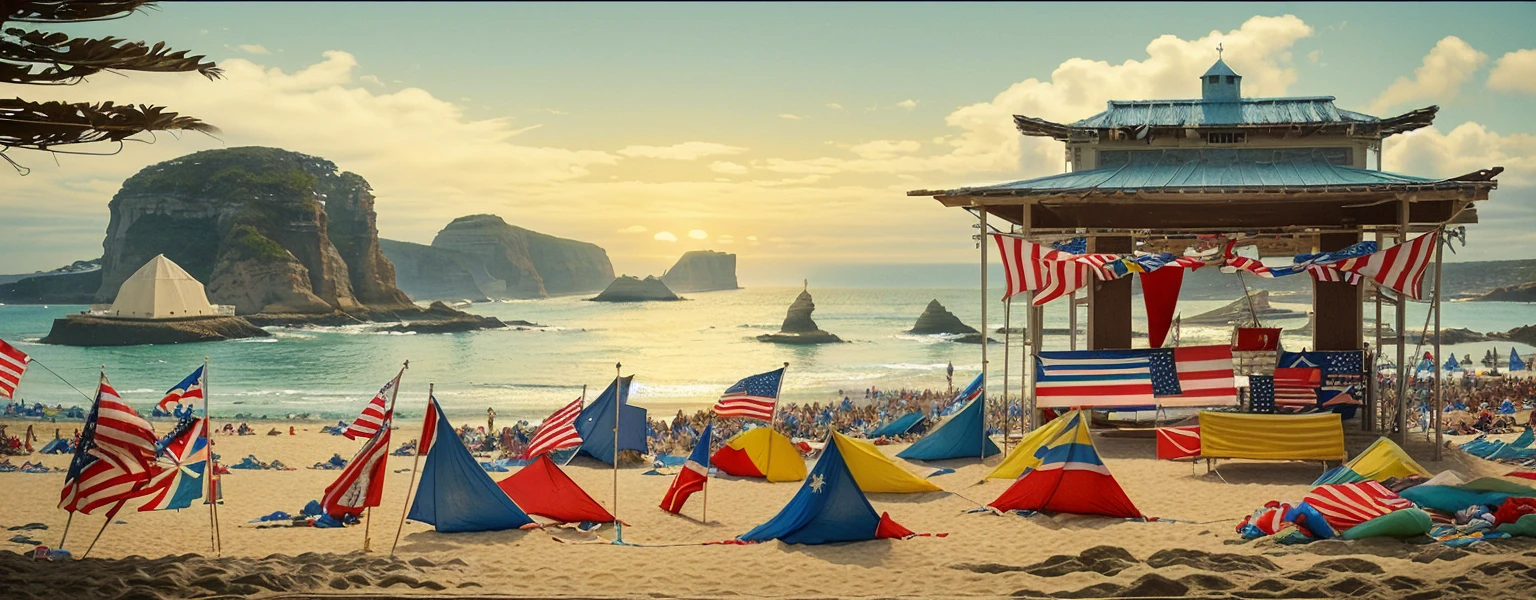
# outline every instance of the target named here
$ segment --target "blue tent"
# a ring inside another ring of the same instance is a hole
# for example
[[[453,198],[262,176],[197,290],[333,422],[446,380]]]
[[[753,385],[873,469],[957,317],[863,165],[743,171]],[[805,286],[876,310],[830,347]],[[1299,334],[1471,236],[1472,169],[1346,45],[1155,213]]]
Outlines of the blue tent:
[[[911,532],[889,520],[888,516],[877,513],[859,488],[835,442],[828,438],[824,452],[796,494],[776,516],[738,538],[747,542],[763,542],[776,539],[793,544],[817,544],[909,536]]]
[[[923,414],[920,412],[913,412],[888,423],[872,431],[868,435],[869,438],[887,437],[904,435],[908,433],[920,423],[923,419]]]
[[[977,398],[969,403],[955,415],[908,448],[896,455],[901,458],[913,460],[938,460],[973,457],[981,457],[983,452],[988,456],[999,454],[1000,450],[990,438],[983,437],[984,411],[984,398]]]
[[[436,412],[437,422],[408,519],[434,525],[437,532],[448,533],[517,529],[534,522],[495,483],[464,446],[434,398],[429,398],[429,414]]]
[[[603,393],[582,411],[575,424],[583,443],[577,450],[577,455],[585,454],[610,465],[614,464],[614,435],[615,401],[620,405],[620,428],[618,443],[620,450],[636,450],[643,454],[647,452],[646,430],[648,422],[648,412],[643,408],[628,405],[627,401],[633,377],[622,378],[622,393],[616,394],[614,383],[610,383]]]
[[[1526,370],[1527,366],[1518,354],[1515,348],[1511,348],[1509,362],[1509,371],[1521,371]]]
[[[1443,366],[1443,370],[1451,372],[1460,371],[1462,370],[1458,361],[1452,352]]]

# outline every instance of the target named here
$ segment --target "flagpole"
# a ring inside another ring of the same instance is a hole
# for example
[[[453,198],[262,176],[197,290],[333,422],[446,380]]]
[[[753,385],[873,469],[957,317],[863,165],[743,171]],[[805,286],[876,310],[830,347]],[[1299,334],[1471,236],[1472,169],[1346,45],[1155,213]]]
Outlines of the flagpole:
[[[776,420],[777,408],[782,399],[782,390],[783,382],[787,373],[788,362],[783,362],[783,371],[780,376],[775,396],[775,400],[771,412],[768,441],[768,455],[765,464],[765,470],[764,477],[767,482],[772,483],[770,476],[771,472],[771,465],[773,453],[772,434],[776,433]]]
[[[99,540],[107,527],[112,521],[117,513],[125,504],[127,499],[125,498],[117,503],[107,514],[104,522],[84,554],[83,553],[80,560],[86,559],[94,547]]]
[[[205,356],[205,362],[202,372],[200,385],[203,398],[203,435],[206,441],[205,470],[205,485],[207,489],[205,500],[209,507],[211,546],[216,555],[221,552],[221,547],[216,509],[218,489],[215,480],[217,475],[216,468],[213,458],[213,444],[210,421],[208,375],[210,363],[209,357]]]
[[[708,487],[709,471],[708,458],[703,466],[705,470],[704,474],[703,505],[703,513],[702,522],[707,525]],[[706,431],[712,431],[713,413],[706,425]],[[705,447],[707,457],[709,453],[709,448]],[[770,457],[771,455],[771,444],[770,446]]]
[[[403,377],[403,372],[409,368],[409,361],[406,360],[392,387],[390,401],[385,414],[388,418],[381,424],[381,429],[375,436],[385,435],[393,425],[393,412]],[[371,549],[371,506],[365,509],[365,536],[363,550],[367,554]],[[388,453],[387,444],[383,451]],[[388,459],[386,454],[385,458],[386,464]]]
[[[66,521],[66,526],[62,535],[61,540],[58,547],[60,549],[64,549],[67,538],[72,520],[73,514],[76,512],[73,510],[69,510],[69,515]],[[99,373],[97,392],[98,397],[100,393],[101,383],[105,378],[104,371],[104,365],[101,365]],[[88,411],[88,416],[96,411],[95,410],[96,399],[92,397],[91,404],[92,402],[91,411]],[[75,450],[77,456],[80,451],[78,444]],[[81,441],[83,441],[85,436],[82,430]],[[69,383],[65,380],[66,384]],[[74,387],[71,385],[72,389]],[[89,423],[86,425],[89,426]],[[75,491],[78,493],[78,490]],[[73,502],[73,499],[70,501]],[[62,380],[62,376],[60,379]],[[73,466],[73,459],[72,464]],[[77,483],[78,486],[78,480]]]
[[[981,329],[985,332],[988,328],[988,285],[987,212],[985,207],[977,206],[979,221],[977,241],[980,252]],[[985,405],[988,366],[987,339],[984,332],[982,339],[981,348],[981,382],[980,397],[983,402],[983,410]],[[986,425],[986,414],[984,409],[981,420],[981,436],[982,440],[980,453],[983,464],[985,459]]]
[[[1005,320],[1004,327],[1005,334],[1003,386],[1001,401],[1003,421],[1004,444],[1002,450],[1002,456],[1007,456],[1010,429],[1009,400],[1009,374],[1011,343],[1011,296],[1004,301]],[[983,329],[982,344],[987,345],[988,341],[984,323]],[[985,459],[985,442],[983,442],[982,457],[983,463]],[[983,435],[985,438],[985,415],[983,421]],[[984,416],[986,408],[985,402],[983,402]]]
[[[619,433],[621,406],[624,397],[622,379],[622,363],[616,363],[614,410],[613,446],[611,458],[612,462],[612,508],[611,513],[614,518],[616,536],[615,543],[622,543],[622,526],[618,517],[618,467],[620,450],[619,446],[620,440]]]
[[[397,531],[388,556],[393,557],[399,541],[408,512],[422,452],[421,441],[425,436],[426,427],[435,427],[436,423],[424,423],[423,432],[418,437],[413,466],[409,475],[407,492],[402,510],[402,515],[397,527]],[[435,383],[429,383],[428,412],[434,402]]]

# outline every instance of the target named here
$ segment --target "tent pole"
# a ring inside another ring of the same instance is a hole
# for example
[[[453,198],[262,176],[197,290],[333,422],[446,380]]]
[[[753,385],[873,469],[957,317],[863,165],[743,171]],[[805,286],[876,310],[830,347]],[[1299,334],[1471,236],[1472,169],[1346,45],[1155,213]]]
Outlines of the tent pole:
[[[784,379],[787,374],[788,362],[784,362],[783,365],[784,372],[781,374],[776,391],[774,404],[771,413],[769,429],[767,458],[765,462],[765,481],[772,483],[771,476],[771,466],[773,453],[772,434],[776,432],[776,420],[777,408],[782,399],[782,388]]]
[[[1442,278],[1443,250],[1444,242],[1437,231],[1434,271],[1434,292],[1433,301],[1435,340],[1434,344],[1435,370],[1434,387],[1431,398],[1432,426],[1434,430],[1434,449],[1432,459],[1439,462],[1442,458],[1443,430],[1442,423],[1442,344],[1441,340]]]
[[[1011,338],[1011,297],[1004,300],[1004,335],[1005,339],[1003,363],[1004,367],[1003,372],[1002,410],[1004,443],[1002,449],[1002,456],[1007,457],[1009,437],[1011,431],[1009,409],[1009,377]],[[982,345],[988,344],[987,333],[983,327]],[[982,456],[984,461],[985,457],[984,442],[983,445]],[[983,409],[985,415],[986,407],[984,402]],[[982,428],[985,430],[985,423]]]
[[[979,219],[977,240],[980,251],[980,288],[981,310],[981,328],[983,332],[989,330],[988,319],[988,289],[987,212],[985,207],[977,206]],[[987,384],[988,364],[987,339],[984,332],[981,345],[981,383],[980,398],[982,402],[983,413],[981,420],[981,447],[979,451],[981,462],[985,462],[986,423],[985,400],[987,396]]]
[[[1035,395],[1035,359],[1042,341],[1043,308],[1034,304],[1036,292],[1030,291],[1026,297],[1026,337],[1021,348],[1021,409],[1027,395],[1028,408],[1021,416],[1021,433],[1033,431],[1038,425],[1038,419]],[[1019,233],[1027,242],[1033,231],[1032,205],[1027,203],[1022,206]],[[1076,314],[1075,291],[1067,297],[1070,312],[1070,331],[1072,348],[1076,349],[1075,332]]]
[[[615,519],[615,526],[618,527],[618,483],[619,439],[620,409],[624,396],[622,386],[622,363],[616,363],[615,396],[614,402],[615,406],[614,411],[615,420],[613,434],[614,443],[611,457],[613,465],[612,474],[612,502],[613,508],[611,512]]]
[[[409,475],[407,492],[402,510],[402,516],[397,526],[397,531],[388,556],[393,557],[399,541],[408,512],[412,497],[412,494],[422,452],[420,447],[422,439],[425,435],[427,427],[435,427],[435,422],[428,423],[424,422],[423,431],[418,437],[416,450],[414,453],[413,466]],[[429,410],[434,401],[435,383],[429,383]]]
[[[1395,317],[1398,343],[1397,356],[1397,396],[1395,404],[1395,415],[1396,441],[1401,445],[1406,444],[1406,415],[1408,387],[1408,374],[1412,372],[1406,362],[1406,311],[1408,304],[1407,294],[1397,294]],[[1399,215],[1398,244],[1405,243],[1409,235],[1411,197],[1399,198]]]
[[[702,519],[703,523],[707,525],[707,516],[708,496],[709,482],[708,484],[709,474],[709,467],[707,459],[704,466],[705,471],[704,475],[705,477],[703,489],[703,514]],[[710,418],[706,425],[706,430],[711,430],[713,419],[713,414],[712,412]],[[708,455],[709,448],[706,447],[706,455]]]

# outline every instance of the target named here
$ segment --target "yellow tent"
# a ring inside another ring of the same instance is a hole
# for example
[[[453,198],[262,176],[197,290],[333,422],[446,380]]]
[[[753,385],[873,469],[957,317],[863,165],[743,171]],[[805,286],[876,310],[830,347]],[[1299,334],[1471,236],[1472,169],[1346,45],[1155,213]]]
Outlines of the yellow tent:
[[[837,447],[862,492],[877,493],[915,493],[943,491],[938,486],[908,471],[886,456],[871,442],[852,439],[834,431],[832,435]]]
[[[1415,461],[1399,446],[1383,435],[1361,454],[1344,465],[1366,479],[1382,481],[1395,477],[1401,478],[1411,475],[1416,475],[1428,478],[1432,473]]]
[[[805,459],[786,436],[768,427],[758,427],[740,433],[733,437],[711,457],[711,463],[726,474],[744,477],[764,477],[771,482],[803,481],[807,474]]]
[[[1059,417],[1029,433],[1021,439],[1018,445],[986,478],[993,478],[1016,479],[1023,475],[1026,469],[1037,467],[1040,463],[1040,459],[1035,456],[1036,451],[1045,443],[1054,437],[1059,430],[1063,428],[1070,419]]]

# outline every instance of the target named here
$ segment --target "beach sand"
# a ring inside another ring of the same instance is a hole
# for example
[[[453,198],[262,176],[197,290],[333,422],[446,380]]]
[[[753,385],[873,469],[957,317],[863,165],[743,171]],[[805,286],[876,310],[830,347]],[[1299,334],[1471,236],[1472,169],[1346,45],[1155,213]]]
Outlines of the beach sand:
[[[643,476],[641,467],[620,470],[618,517],[628,523],[623,538],[637,548],[597,543],[594,536],[568,529],[439,535],[425,524],[406,523],[395,560],[386,557],[404,506],[411,457],[390,457],[384,504],[371,515],[372,553],[362,554],[365,529],[255,528],[245,522],[278,509],[295,514],[338,474],[304,468],[338,453],[349,458],[361,443],[319,432],[322,423],[293,423],[299,434],[287,436],[288,423],[259,422],[256,436],[215,436],[216,450],[228,464],[249,454],[299,467],[297,471],[236,471],[225,477],[226,502],[219,508],[223,542],[222,558],[210,552],[208,511],[201,505],[179,512],[125,512],[106,530],[87,561],[36,564],[18,554],[0,553],[0,585],[5,597],[173,597],[297,593],[484,594],[537,597],[919,597],[1241,595],[1246,597],[1527,598],[1536,582],[1536,542],[1520,538],[1462,549],[1384,539],[1289,546],[1242,541],[1233,530],[1240,519],[1270,500],[1298,501],[1324,469],[1317,463],[1226,461],[1208,475],[1205,465],[1154,460],[1154,439],[1094,436],[1106,463],[1139,509],[1162,523],[1065,516],[1027,518],[965,512],[998,496],[1011,482],[981,479],[1000,459],[935,463],[958,471],[931,479],[947,492],[905,495],[870,494],[873,505],[914,531],[949,535],[820,546],[793,546],[776,542],[746,546],[705,546],[700,543],[730,539],[771,518],[794,495],[800,484],[717,478],[708,487],[708,523],[699,522],[704,497],[696,494],[679,517],[656,508],[672,477]],[[29,474],[0,472],[0,528],[42,522],[48,530],[20,532],[57,547],[67,515],[55,507],[64,474]],[[1500,474],[1510,469],[1449,449],[1443,462],[1429,462],[1429,443],[1416,433],[1407,448],[1431,471],[1453,469],[1470,476]],[[565,470],[598,501],[612,508],[612,471],[598,463],[579,460]],[[75,518],[66,547],[80,556],[104,520],[99,515]],[[1358,453],[1375,438],[1369,434],[1350,434],[1349,450]],[[392,448],[417,435],[413,422],[393,434]],[[32,455],[51,466],[67,467],[69,456]],[[44,442],[52,437],[52,423],[38,426]],[[31,551],[23,544],[0,544],[15,553]],[[12,422],[10,432],[24,431],[26,422]],[[273,426],[285,435],[263,435]]]

